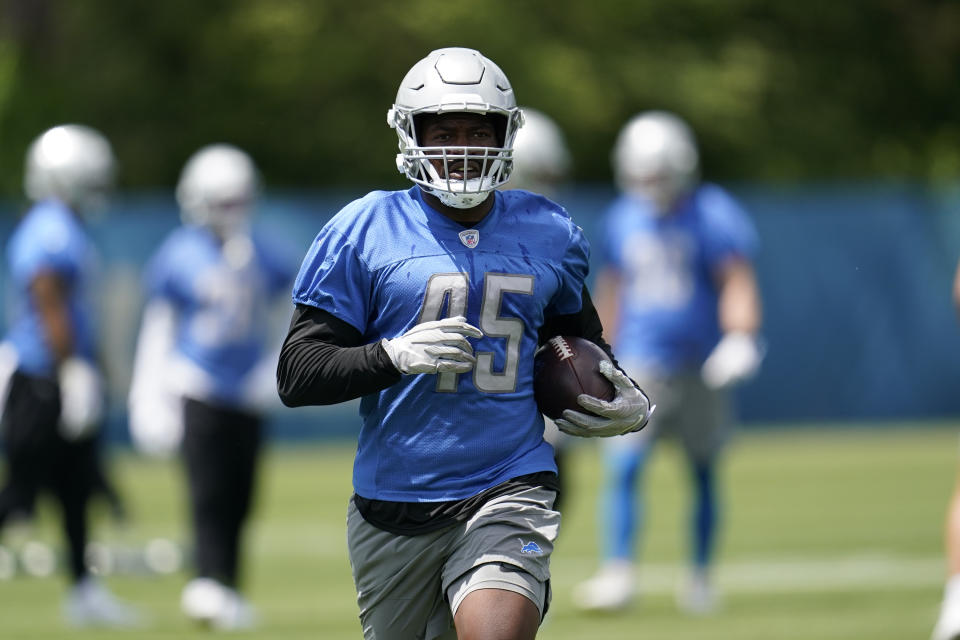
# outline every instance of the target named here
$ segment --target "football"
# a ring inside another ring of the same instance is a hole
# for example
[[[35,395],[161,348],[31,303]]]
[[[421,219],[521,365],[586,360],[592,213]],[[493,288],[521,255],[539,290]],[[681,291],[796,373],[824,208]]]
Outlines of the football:
[[[615,397],[615,389],[611,382],[599,372],[599,361],[610,360],[606,353],[597,345],[583,338],[572,336],[555,336],[539,349],[535,357],[534,368],[534,388],[535,398],[541,413],[552,419],[560,418],[566,409],[589,413],[576,402],[579,395],[586,394],[609,401]]]

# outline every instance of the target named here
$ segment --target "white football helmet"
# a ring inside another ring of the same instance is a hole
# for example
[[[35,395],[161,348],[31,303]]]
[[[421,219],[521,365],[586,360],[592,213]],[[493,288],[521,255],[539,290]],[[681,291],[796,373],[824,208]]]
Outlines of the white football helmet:
[[[397,156],[397,169],[429,193],[438,197],[444,205],[462,209],[471,208],[483,202],[494,189],[507,181],[512,170],[512,157],[514,137],[523,120],[508,79],[497,65],[477,51],[465,48],[444,48],[432,52],[413,66],[402,81],[394,104],[387,113],[387,123],[397,131],[400,152]],[[496,115],[503,120],[497,124],[501,147],[424,147],[418,139],[417,116],[424,114],[459,113],[464,112]],[[449,167],[456,164],[464,164],[468,159],[481,163],[481,177],[464,180],[451,179]],[[445,170],[441,173],[431,164],[430,160],[443,159]]]
[[[524,118],[523,126],[517,133],[514,143],[513,156],[514,166],[511,178],[511,187],[528,190],[550,196],[567,177],[571,166],[571,157],[563,133],[555,122],[543,112],[525,106],[522,110]]]
[[[614,148],[612,161],[617,183],[622,190],[649,199],[660,214],[667,214],[682,195],[693,188],[699,177],[699,156],[696,141],[691,129],[684,121],[675,115],[664,111],[648,111],[635,116],[622,128]]]
[[[57,199],[78,212],[94,213],[105,209],[114,183],[116,168],[115,158],[110,144],[102,134],[86,125],[68,124],[53,127],[42,134],[31,143],[26,155],[24,182],[25,193],[30,200],[35,201],[52,198]]]
[[[236,147],[226,144],[214,144],[203,147],[192,155],[183,168],[176,190],[176,196],[184,223],[209,227],[220,236],[225,238],[245,229],[252,212],[259,192],[260,182],[256,167],[248,154]]]

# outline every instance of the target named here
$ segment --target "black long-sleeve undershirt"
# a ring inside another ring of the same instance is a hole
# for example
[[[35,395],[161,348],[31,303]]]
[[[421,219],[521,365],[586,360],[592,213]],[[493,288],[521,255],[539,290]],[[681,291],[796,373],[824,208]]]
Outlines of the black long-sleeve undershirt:
[[[277,373],[278,393],[286,406],[327,405],[343,402],[385,389],[400,380],[401,375],[392,363],[379,341],[368,344],[362,344],[362,335],[356,328],[325,311],[308,305],[297,304],[295,308],[288,333],[281,350]],[[612,350],[602,337],[602,325],[586,286],[582,291],[582,305],[579,313],[548,317],[538,333],[540,345],[556,335],[571,335],[583,337],[597,344],[613,359]]]

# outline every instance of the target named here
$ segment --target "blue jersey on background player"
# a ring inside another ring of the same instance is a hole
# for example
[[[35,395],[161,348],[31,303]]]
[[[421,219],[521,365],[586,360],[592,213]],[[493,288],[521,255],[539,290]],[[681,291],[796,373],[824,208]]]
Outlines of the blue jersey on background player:
[[[191,385],[183,385],[183,393],[228,406],[255,405],[254,394],[247,384],[248,377],[271,347],[269,331],[269,302],[287,292],[294,271],[280,249],[255,233],[222,240],[207,226],[184,225],[171,232],[148,263],[144,275],[144,289],[149,300],[165,300],[176,310],[177,320],[173,348],[205,375],[199,378],[190,376]]]
[[[753,225],[741,207],[720,187],[705,182],[687,195],[669,215],[660,214],[651,201],[627,194],[620,196],[607,211],[602,222],[601,264],[618,272],[621,279],[620,311],[612,341],[621,360],[643,369],[657,369],[667,374],[701,366],[721,337],[718,313],[718,290],[714,279],[717,268],[735,256],[752,260],[758,241]]]
[[[58,363],[39,312],[32,300],[31,288],[37,276],[46,273],[56,274],[65,284],[66,301],[72,334],[74,355],[90,362],[97,359],[96,313],[93,295],[98,269],[98,254],[81,222],[73,212],[59,200],[51,199],[34,204],[17,227],[8,243],[7,252],[12,292],[12,304],[7,339],[17,352],[20,370],[34,376],[55,377]]]

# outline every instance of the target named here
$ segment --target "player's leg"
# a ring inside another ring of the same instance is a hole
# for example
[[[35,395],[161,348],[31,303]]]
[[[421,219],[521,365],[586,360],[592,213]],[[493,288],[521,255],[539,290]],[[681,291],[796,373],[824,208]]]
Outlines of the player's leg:
[[[0,492],[0,530],[10,518],[32,518],[37,494],[51,467],[51,450],[55,437],[55,424],[60,405],[43,404],[40,399],[56,395],[56,387],[52,382],[29,377],[14,372],[11,377],[7,399],[0,425],[6,466],[5,484]]]
[[[55,423],[60,408],[49,402],[43,405],[42,398],[56,398],[56,387],[51,381],[30,377],[17,372],[10,375],[1,427],[6,467],[5,483],[0,492],[0,532],[4,533],[2,540],[10,548],[4,552],[6,574],[13,575],[18,567],[30,575],[44,575],[55,570],[56,558],[54,551],[46,545],[35,540],[33,521],[38,492],[43,485],[47,483],[52,465],[52,446],[55,440]]]
[[[627,372],[636,372],[634,378],[657,404],[657,410],[648,426],[639,432],[604,440],[602,444],[604,467],[604,475],[598,507],[599,534],[601,566],[595,575],[575,588],[573,596],[576,605],[587,610],[611,611],[623,608],[632,603],[636,589],[636,570],[634,561],[643,527],[645,494],[643,484],[643,473],[656,440],[672,431],[677,408],[677,395],[671,378],[643,371],[638,367],[627,367]]]
[[[140,615],[135,609],[115,598],[113,594],[90,573],[86,563],[86,553],[89,536],[88,506],[95,482],[96,441],[91,438],[81,441],[68,441],[58,433],[50,455],[53,462],[49,481],[50,487],[60,504],[63,529],[67,542],[68,567],[73,583],[64,604],[64,613],[68,622],[76,626],[99,626],[123,628],[137,626],[140,621]],[[57,416],[59,416],[59,403],[57,403]]]
[[[533,640],[536,636],[541,620],[540,610],[529,596],[499,587],[488,586],[470,592],[460,603],[454,619],[458,640]],[[500,584],[494,575],[476,576],[488,584]],[[504,570],[500,564],[484,565],[483,569]]]
[[[195,400],[187,399],[184,405],[185,427],[182,445],[183,460],[186,472],[193,534],[195,571],[197,576],[212,579],[222,584],[231,584],[234,577],[229,570],[230,565],[223,542],[227,537],[230,493],[228,464],[230,441],[229,434],[224,434],[220,426],[218,411],[213,407]]]
[[[187,616],[199,622],[223,629],[240,629],[252,627],[256,621],[253,609],[236,590],[241,526],[249,509],[253,485],[256,453],[259,441],[259,420],[241,420],[238,412],[217,407],[188,398],[184,403],[184,431],[182,450],[187,479],[193,536],[196,578],[186,585],[181,596],[181,607]]]
[[[60,504],[64,531],[66,537],[68,550],[68,566],[74,583],[78,583],[87,577],[88,573],[85,562],[85,554],[88,537],[87,506],[90,493],[92,478],[81,449],[61,439],[58,443],[56,451],[52,488]]]
[[[221,449],[228,467],[226,477],[227,489],[223,497],[224,509],[224,538],[222,542],[224,549],[224,563],[223,571],[228,577],[228,584],[235,587],[241,583],[242,540],[245,526],[252,506],[256,484],[256,473],[262,437],[262,422],[259,417],[245,412],[228,412],[226,424],[222,425],[223,432],[222,441],[228,444]]]
[[[953,492],[948,507],[945,528],[945,542],[948,567],[948,579],[945,586],[939,614],[930,640],[955,640],[960,639],[960,473],[958,473]]]
[[[84,441],[79,445],[87,450],[84,453],[90,466],[91,482],[91,497],[100,496],[106,501],[114,520],[120,524],[127,519],[127,511],[125,503],[119,491],[109,475],[106,463],[101,454],[101,442],[98,434]]]
[[[461,528],[462,535],[444,569],[444,584],[459,640],[500,639],[533,640],[550,602],[549,560],[559,529],[560,513],[553,509],[556,493],[543,488],[527,488],[490,500]]]
[[[602,442],[604,474],[598,503],[599,555],[601,559],[600,567],[596,574],[576,587],[573,594],[575,606],[588,610],[615,610],[630,606],[636,591],[634,558],[642,525],[644,508],[643,473],[653,441],[651,426],[642,431]]]
[[[362,633],[367,640],[386,638],[406,639],[456,637],[450,612],[444,594],[442,579],[444,564],[458,536],[458,526],[416,535],[398,535],[381,529],[366,521],[351,500],[348,506],[347,525],[348,552],[357,596]]]
[[[691,535],[692,563],[696,571],[705,572],[711,563],[713,554],[718,526],[718,510],[715,482],[714,460],[692,460],[690,466],[694,498],[690,524]]]
[[[690,572],[678,592],[678,606],[690,614],[707,614],[718,605],[711,574],[715,550],[721,523],[718,465],[732,429],[732,421],[728,393],[707,388],[697,374],[683,377],[679,383],[685,400],[678,416],[678,432],[689,468],[691,491],[691,503],[689,515]]]

